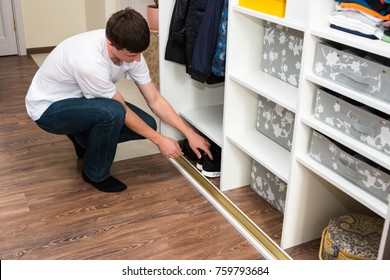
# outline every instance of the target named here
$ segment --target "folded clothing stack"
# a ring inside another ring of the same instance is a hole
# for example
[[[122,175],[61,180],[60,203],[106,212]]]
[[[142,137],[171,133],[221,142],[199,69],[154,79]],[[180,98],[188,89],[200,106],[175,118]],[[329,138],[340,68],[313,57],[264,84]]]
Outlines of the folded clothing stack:
[[[390,32],[386,24],[390,19],[390,4],[380,0],[335,0],[335,10],[329,17],[330,27],[363,37],[373,39],[377,39],[389,42],[390,40]]]

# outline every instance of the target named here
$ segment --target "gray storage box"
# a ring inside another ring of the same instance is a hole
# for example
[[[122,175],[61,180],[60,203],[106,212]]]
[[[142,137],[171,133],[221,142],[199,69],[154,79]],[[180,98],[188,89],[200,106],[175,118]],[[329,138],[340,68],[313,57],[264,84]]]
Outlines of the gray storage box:
[[[331,45],[321,42],[317,43],[314,66],[314,72],[318,75],[334,82],[338,84],[354,90],[360,93],[374,97],[385,101],[390,102],[390,67],[390,60],[383,57],[378,57],[373,54],[368,54],[350,47],[347,49],[342,45],[334,43]]]
[[[284,213],[286,197],[287,188],[287,184],[278,177],[257,162],[253,160],[252,165],[251,172],[250,177],[251,175],[250,185],[253,190],[264,199],[268,202],[276,209],[280,212]]]
[[[347,148],[331,140],[318,132],[313,130],[309,154],[313,159],[322,164],[353,183],[357,186],[367,191],[379,199],[387,203],[390,201],[390,176],[389,171],[366,159]]]
[[[292,85],[298,88],[301,68],[301,63],[303,44],[303,33],[293,29],[289,29],[283,26],[267,22],[264,26],[263,50],[262,57],[262,68],[264,72],[276,77],[279,79]]]
[[[259,96],[257,115],[256,129],[260,132],[268,137],[288,150],[291,151],[295,116],[295,114],[276,103],[262,96]]]
[[[318,119],[349,136],[388,155],[390,155],[390,125],[389,116],[379,112],[374,112],[373,110],[345,97],[336,94],[332,92],[327,92],[318,88],[316,98],[316,102],[314,112],[314,116]]]

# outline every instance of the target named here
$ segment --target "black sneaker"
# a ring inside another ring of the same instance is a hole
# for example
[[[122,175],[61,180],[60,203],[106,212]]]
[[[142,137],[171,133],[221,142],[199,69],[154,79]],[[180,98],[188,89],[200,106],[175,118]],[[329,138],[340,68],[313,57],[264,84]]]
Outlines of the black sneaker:
[[[220,161],[220,150],[219,146],[218,146],[212,142],[210,146],[210,151],[212,154],[214,159],[216,155],[219,159]],[[203,167],[202,166],[205,159],[207,157],[210,162],[211,160],[206,153],[202,154],[201,158],[198,159],[196,164],[196,168],[200,171],[202,171]]]
[[[202,157],[203,159],[201,167],[202,174],[206,177],[214,178],[216,177],[220,177],[221,161],[221,148],[215,144],[213,143],[212,142],[210,149],[211,152],[213,156],[213,160],[210,159],[209,156],[205,155]]]
[[[185,157],[187,157],[188,160],[194,161],[198,160],[198,158],[197,156],[194,152],[189,145],[188,139],[184,139],[180,144],[180,146]]]
[[[212,160],[206,155],[204,158],[202,165],[202,174],[206,177],[213,178],[220,177],[221,163],[221,161],[216,160]]]
[[[205,157],[209,157],[205,154],[204,154],[200,157],[202,158],[199,158],[196,164],[196,168],[200,171],[202,171],[203,167],[202,168]]]

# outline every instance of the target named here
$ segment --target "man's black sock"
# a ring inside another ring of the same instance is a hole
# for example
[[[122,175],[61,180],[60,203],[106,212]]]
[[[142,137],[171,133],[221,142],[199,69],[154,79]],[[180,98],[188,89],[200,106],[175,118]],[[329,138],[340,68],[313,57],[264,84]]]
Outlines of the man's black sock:
[[[76,154],[79,159],[83,159],[84,155],[86,151],[86,149],[81,146],[77,141],[72,134],[68,134],[67,136],[72,142],[74,146],[76,153]]]
[[[126,185],[118,180],[112,176],[101,182],[95,182],[89,179],[84,172],[85,171],[82,171],[82,175],[84,180],[92,185],[99,190],[103,192],[119,192],[124,191],[127,187]]]

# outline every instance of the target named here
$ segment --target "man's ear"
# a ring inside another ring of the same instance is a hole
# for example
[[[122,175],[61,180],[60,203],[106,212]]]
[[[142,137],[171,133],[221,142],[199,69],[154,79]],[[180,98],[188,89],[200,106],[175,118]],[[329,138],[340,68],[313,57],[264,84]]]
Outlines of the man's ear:
[[[107,38],[106,37],[106,41],[108,45],[113,46],[112,42]]]

